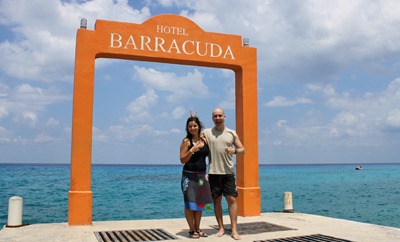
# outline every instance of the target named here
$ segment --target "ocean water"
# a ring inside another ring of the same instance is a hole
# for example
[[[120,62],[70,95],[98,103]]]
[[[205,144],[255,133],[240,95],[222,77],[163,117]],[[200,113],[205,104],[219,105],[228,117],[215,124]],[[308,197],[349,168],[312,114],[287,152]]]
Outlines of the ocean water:
[[[400,164],[364,164],[362,170],[356,171],[353,165],[261,165],[259,169],[259,182],[262,198],[262,212],[282,211],[284,207],[283,197],[285,192],[292,191],[294,211],[300,212],[400,228]],[[183,199],[180,187],[181,166],[141,165],[92,165],[93,221],[128,220],[170,218],[183,218]],[[69,165],[22,165],[0,164],[0,229],[7,223],[8,199],[13,196],[19,196],[23,198],[23,224],[62,222],[67,222],[68,204],[68,196],[70,177]],[[213,216],[213,212],[204,212],[202,216]],[[227,206],[224,202],[224,213],[227,214]]]

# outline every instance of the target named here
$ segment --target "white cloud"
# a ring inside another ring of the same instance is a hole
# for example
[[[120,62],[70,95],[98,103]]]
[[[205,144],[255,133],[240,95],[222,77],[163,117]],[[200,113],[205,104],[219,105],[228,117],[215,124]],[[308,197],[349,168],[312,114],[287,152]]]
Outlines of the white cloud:
[[[51,118],[47,120],[46,125],[47,126],[51,127],[55,127],[59,125],[60,121],[54,118]]]
[[[290,100],[285,97],[281,96],[275,96],[273,100],[269,101],[268,102],[264,104],[264,106],[271,107],[277,107],[290,106],[294,106],[300,104],[311,104],[312,102],[310,99],[302,97],[298,97],[293,100]]]
[[[235,0],[191,1],[173,0],[151,1],[113,1],[95,0],[91,1],[15,0],[0,0],[0,140],[24,146],[34,141],[49,142],[59,136],[49,132],[63,127],[62,137],[70,136],[70,108],[74,61],[75,35],[81,18],[88,18],[88,30],[93,30],[96,19],[141,23],[156,14],[174,11],[190,18],[205,31],[235,34],[250,38],[250,45],[257,48],[258,70],[259,129],[268,136],[260,136],[260,144],[286,146],[313,147],[321,145],[332,146],[387,146],[399,144],[400,119],[399,115],[400,81],[400,52],[400,34],[398,30],[400,2],[396,0],[337,0],[327,1]],[[183,133],[173,122],[187,115],[187,107],[195,107],[200,113],[217,105],[229,109],[235,109],[234,81],[222,87],[206,82],[216,78],[198,69],[180,74],[173,65],[161,70],[138,64],[133,69],[133,80],[142,83],[142,90],[137,89],[124,98],[127,114],[118,113],[116,118],[126,115],[125,122],[132,126],[113,125],[107,129],[93,128],[93,139],[98,142],[126,144],[139,138],[151,137],[160,142],[169,134]],[[113,60],[98,60],[95,67],[104,71]],[[232,71],[222,70],[226,80],[234,79]],[[131,67],[125,63],[118,70],[129,72]],[[260,157],[264,157],[265,148],[261,146]],[[215,95],[220,99],[214,102]],[[157,128],[151,126],[158,122]]]
[[[154,127],[148,124],[136,124],[131,126],[115,125],[111,126],[105,130],[101,130],[97,128],[93,128],[93,136],[95,142],[100,142],[105,143],[130,145],[131,142],[136,142],[139,140],[142,142],[165,142],[161,140],[159,141],[153,137],[165,137],[171,134],[181,133],[176,129],[171,129],[167,131],[161,130]]]
[[[2,106],[1,101],[0,102],[0,120],[1,120],[9,115],[9,113],[5,106]]]
[[[227,81],[224,89],[226,98],[216,106],[220,107],[226,110],[234,110],[236,106],[235,97],[235,88],[233,80],[228,82]]]
[[[250,38],[250,45],[257,47],[259,59],[260,73],[269,77],[269,82],[284,81],[298,81],[302,82],[317,81],[321,79],[336,79],[340,76],[340,72],[355,66],[361,66],[370,71],[390,70],[387,62],[400,62],[400,44],[398,40],[400,36],[396,23],[400,22],[400,16],[395,11],[400,8],[400,2],[396,0],[381,0],[377,1],[355,0],[350,2],[346,0],[320,1],[273,1],[255,0],[250,2],[238,0],[229,2],[229,11],[225,11],[227,5],[226,1],[220,0],[213,1],[198,1],[191,11],[184,12],[184,15],[194,20],[204,30],[214,32],[233,33]],[[376,58],[383,61],[375,62]]]
[[[152,68],[145,68],[137,66],[134,66],[134,72],[135,70],[134,78],[138,80],[143,83],[146,88],[150,88],[156,90],[156,91],[167,92],[167,96],[166,99],[168,102],[177,103],[190,97],[203,98],[207,97],[208,93],[208,89],[206,85],[202,82],[203,77],[202,73],[195,69],[193,73],[189,72],[182,76],[177,76],[176,72],[163,72],[156,70]]]
[[[165,7],[169,7],[173,6],[175,2],[178,2],[174,0],[159,0],[157,1],[161,6]]]
[[[108,132],[110,132],[113,136],[114,137],[118,139],[116,140],[130,140],[134,139],[139,136],[142,132],[151,131],[152,129],[149,125],[145,124],[137,127],[130,127],[130,128],[122,126],[113,126],[109,128]]]
[[[171,112],[170,110],[167,111],[163,111],[160,116],[162,118],[166,120],[178,120],[180,119],[189,113],[189,110],[188,110],[181,106],[177,106],[179,107],[173,107]]]
[[[7,87],[8,94],[3,96],[5,97],[0,97],[0,119],[10,118],[16,122],[23,122],[27,123],[31,125],[35,125],[38,120],[40,115],[44,112],[48,106],[57,103],[66,101],[71,100],[71,97],[59,93],[57,89],[51,87],[47,89],[42,88],[33,86],[25,83],[14,87],[15,88]]]
[[[280,128],[284,128],[288,123],[288,121],[286,120],[279,120],[276,122],[276,126]]]
[[[342,112],[337,115],[333,121],[335,123],[341,124],[349,126],[356,124],[359,121],[357,117],[351,113],[347,112]]]
[[[190,98],[207,98],[209,95],[207,86],[203,82],[203,74],[195,68],[193,72],[188,72],[183,75],[179,76],[174,72],[165,72],[159,71],[153,68],[147,68],[136,66],[134,66],[134,79],[142,83],[145,90],[146,90],[144,94],[137,98],[128,105],[129,119],[135,121],[146,122],[154,120],[154,115],[151,115],[151,108],[156,106],[160,102],[165,102],[175,104],[189,99]],[[161,113],[160,117],[164,117],[166,119],[180,119],[189,111],[180,105],[176,107],[173,107],[171,111]],[[166,100],[159,100],[162,98]]]
[[[127,108],[129,113],[129,119],[139,121],[146,122],[151,119],[151,114],[150,112],[152,107],[157,104],[157,101],[158,97],[156,93],[153,89],[148,89],[145,94],[144,94],[137,98],[129,104]]]
[[[109,138],[103,131],[96,127],[93,127],[92,129],[93,135],[92,133],[93,139],[93,141],[96,142],[105,142],[109,141]]]
[[[22,113],[22,121],[30,124],[31,125],[35,125],[38,119],[37,114],[33,112],[26,111]]]
[[[0,143],[10,143],[11,141],[11,135],[10,131],[9,131],[5,128],[0,126]]]
[[[65,2],[49,0],[45,1],[34,0],[30,1],[17,0],[13,1],[0,1],[0,23],[9,26],[18,38],[11,40],[3,40],[0,44],[0,70],[11,76],[28,80],[53,81],[66,80],[71,81],[72,77],[74,61],[76,31],[79,27],[81,18],[87,18],[88,22],[88,29],[93,28],[95,19],[102,19],[127,22],[141,22],[150,16],[149,9],[145,7],[140,10],[135,9],[130,6],[127,1],[109,1],[95,0],[82,3],[74,2]]]
[[[169,131],[171,134],[180,134],[183,132],[179,129],[174,128]]]
[[[386,119],[386,124],[390,127],[396,128],[399,129],[400,127],[400,109],[394,109],[389,112]]]
[[[181,106],[174,108],[173,112],[172,110],[172,115],[173,119],[178,119],[182,118],[186,113],[187,115],[187,110]]]
[[[321,120],[321,112],[309,112],[305,119],[301,120],[291,120],[290,125],[288,120],[281,120],[277,121],[276,126],[267,132],[270,137],[271,141],[278,140],[277,144],[282,145],[296,146],[313,145],[338,145],[353,146],[357,145],[374,146],[379,142],[388,145],[399,142],[397,136],[384,138],[387,129],[400,134],[400,111],[398,107],[400,100],[400,77],[389,83],[386,89],[379,92],[372,93],[368,92],[361,95],[357,95],[346,92],[339,93],[331,84],[319,84],[315,83],[305,85],[306,89],[311,91],[310,95],[322,100],[320,104],[325,113]],[[283,97],[277,103],[286,103],[288,99]],[[320,97],[315,97],[316,92]],[[317,108],[312,105],[309,108]]]
[[[39,134],[35,136],[34,141],[34,142],[39,143],[54,143],[58,141],[58,138],[56,138],[46,134]]]

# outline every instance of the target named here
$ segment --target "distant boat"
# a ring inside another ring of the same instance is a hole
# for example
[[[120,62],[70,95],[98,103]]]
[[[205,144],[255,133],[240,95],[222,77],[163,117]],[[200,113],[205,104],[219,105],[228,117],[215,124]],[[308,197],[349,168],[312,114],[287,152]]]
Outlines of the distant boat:
[[[362,166],[357,166],[356,165],[355,170],[362,170]]]

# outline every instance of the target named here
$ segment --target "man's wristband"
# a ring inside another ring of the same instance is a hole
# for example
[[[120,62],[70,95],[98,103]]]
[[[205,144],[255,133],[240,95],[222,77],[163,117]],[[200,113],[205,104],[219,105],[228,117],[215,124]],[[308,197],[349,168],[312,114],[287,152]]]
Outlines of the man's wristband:
[[[237,154],[237,149],[234,149],[234,154]]]

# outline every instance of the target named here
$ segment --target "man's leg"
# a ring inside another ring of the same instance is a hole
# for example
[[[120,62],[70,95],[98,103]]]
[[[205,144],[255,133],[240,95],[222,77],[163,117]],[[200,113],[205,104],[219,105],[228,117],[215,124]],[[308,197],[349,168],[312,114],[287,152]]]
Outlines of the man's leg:
[[[221,237],[224,233],[223,219],[222,204],[222,196],[219,196],[213,200],[214,202],[214,213],[218,224],[219,230],[217,234],[218,237]]]
[[[232,196],[226,196],[226,200],[228,204],[229,216],[230,216],[232,233],[231,232],[231,237],[235,239],[236,240],[240,240],[241,238],[238,233],[237,230],[237,217],[238,215],[236,197]]]

